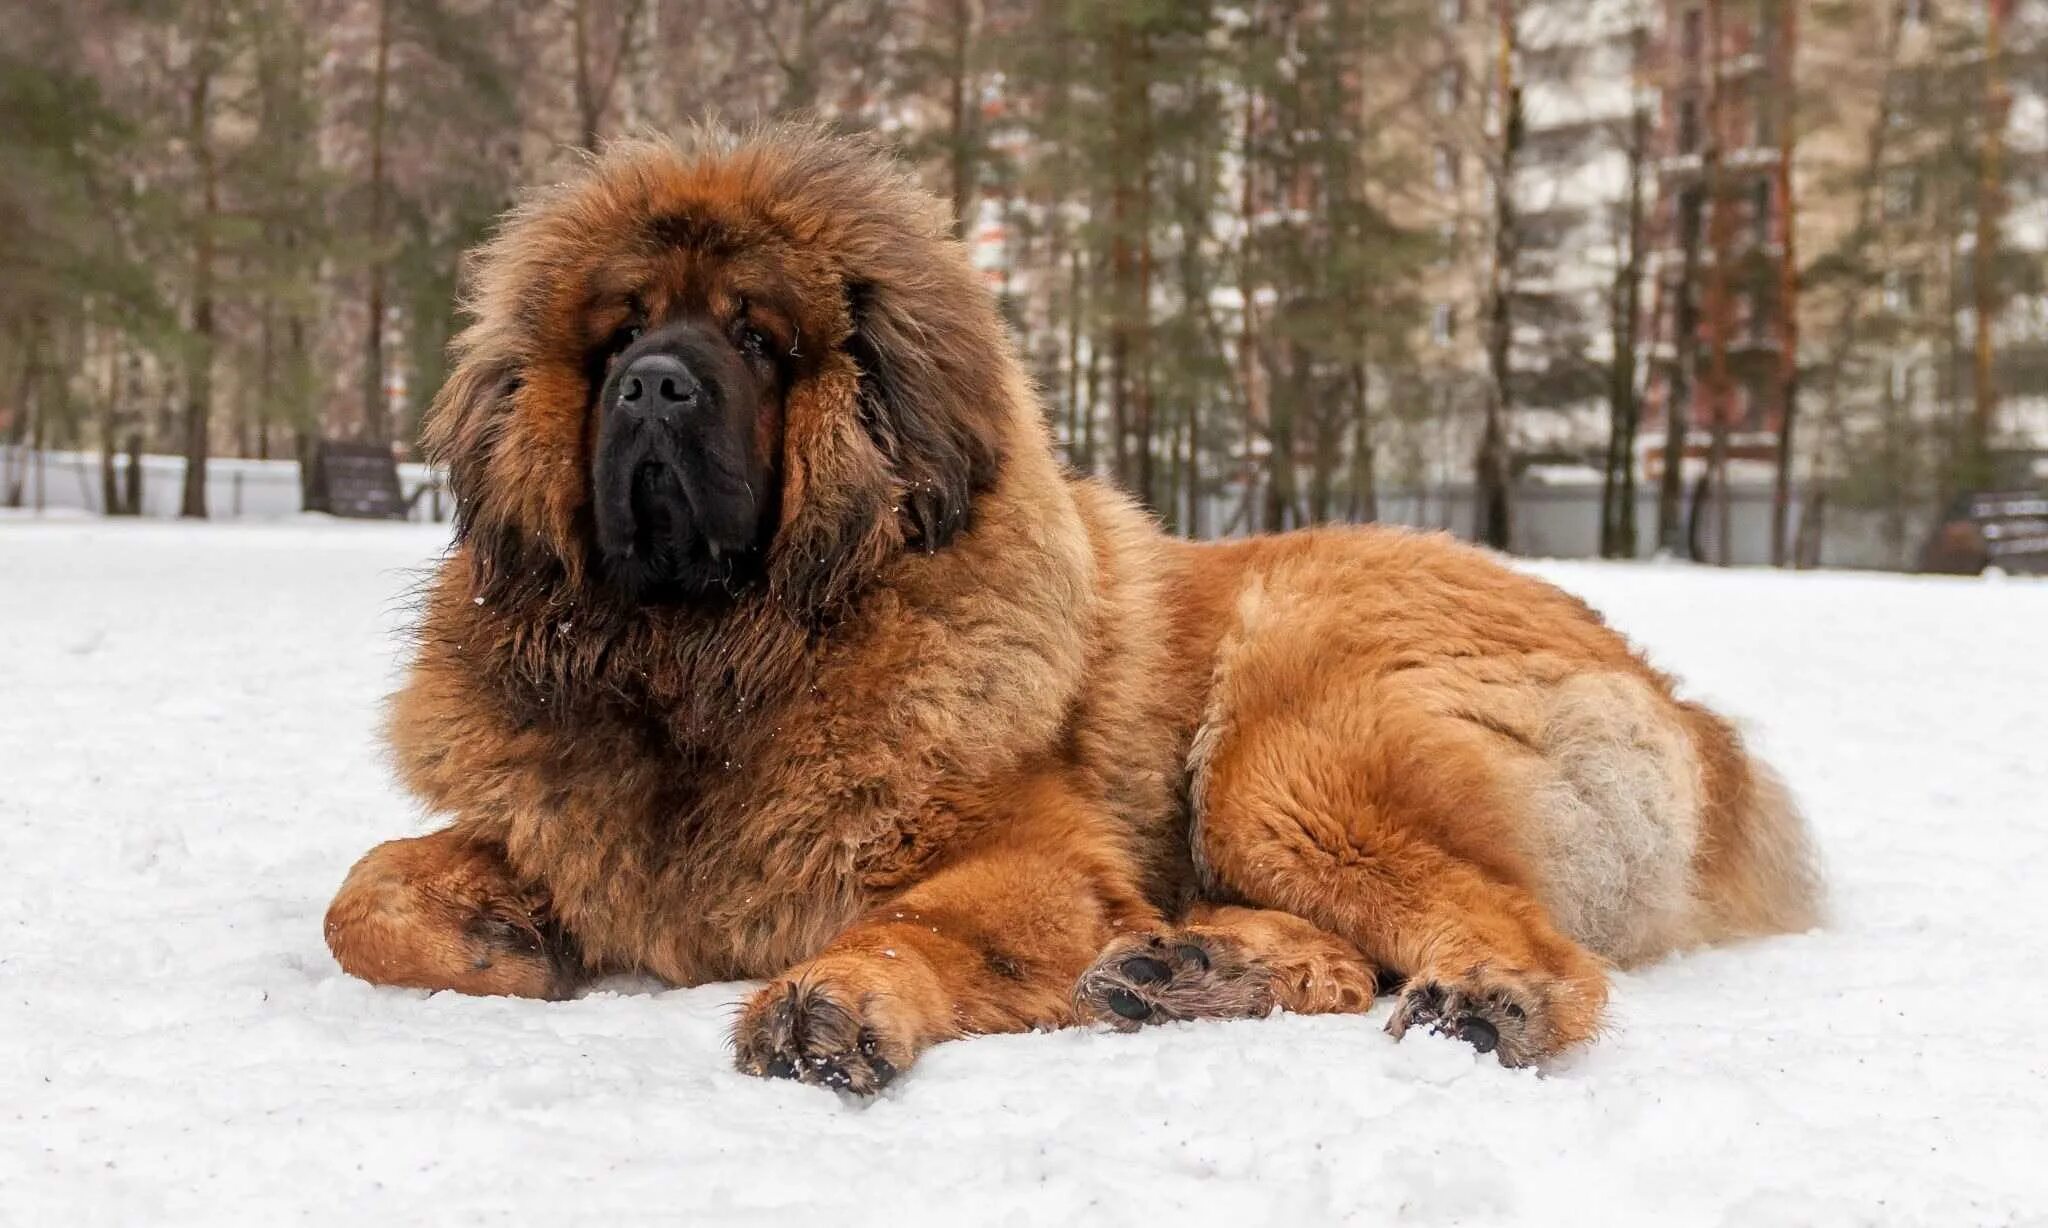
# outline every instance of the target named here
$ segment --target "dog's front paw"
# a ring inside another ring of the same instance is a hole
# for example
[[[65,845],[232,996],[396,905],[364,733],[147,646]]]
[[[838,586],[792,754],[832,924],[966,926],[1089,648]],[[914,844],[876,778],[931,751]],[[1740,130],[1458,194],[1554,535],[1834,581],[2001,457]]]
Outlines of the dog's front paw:
[[[793,974],[764,987],[749,1000],[732,1032],[736,1064],[745,1073],[767,1078],[787,1078],[861,1095],[875,1094],[909,1066],[919,1049],[908,1029],[889,1016],[882,993],[861,989],[849,979],[815,974]]]

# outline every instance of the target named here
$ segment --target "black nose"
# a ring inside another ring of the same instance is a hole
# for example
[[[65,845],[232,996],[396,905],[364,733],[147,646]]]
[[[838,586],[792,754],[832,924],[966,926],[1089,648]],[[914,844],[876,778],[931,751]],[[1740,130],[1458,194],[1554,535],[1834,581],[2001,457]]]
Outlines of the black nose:
[[[633,359],[618,380],[615,406],[629,414],[646,419],[664,419],[694,410],[701,400],[702,384],[679,358],[666,353],[648,353]]]

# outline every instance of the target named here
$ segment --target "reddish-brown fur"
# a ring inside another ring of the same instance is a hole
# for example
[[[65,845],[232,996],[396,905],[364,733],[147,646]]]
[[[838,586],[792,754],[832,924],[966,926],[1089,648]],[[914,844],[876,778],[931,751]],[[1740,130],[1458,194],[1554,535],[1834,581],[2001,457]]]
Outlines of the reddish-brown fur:
[[[1722,721],[1684,702],[1581,602],[1449,539],[1372,529],[1333,529],[1205,547],[1169,540],[1117,494],[1060,473],[1012,347],[938,205],[867,145],[784,127],[746,137],[616,145],[582,178],[523,207],[480,258],[474,315],[429,430],[461,498],[460,542],[429,591],[411,676],[393,704],[389,731],[406,784],[451,827],[377,847],[354,869],[329,913],[328,939],[347,970],[385,983],[552,997],[593,974],[638,970],[677,984],[765,977],[733,1032],[742,1068],[868,1092],[945,1038],[1076,1022],[1365,1009],[1381,973],[1403,981],[1392,1031],[1428,1021],[1527,1062],[1592,1036],[1605,998],[1605,968],[1691,943],[1809,925],[1817,895],[1796,814]],[[780,516],[760,582],[721,602],[639,608],[609,591],[589,549],[590,349],[636,295],[655,315],[685,301],[716,314],[769,285],[790,308],[793,371],[780,423]]]

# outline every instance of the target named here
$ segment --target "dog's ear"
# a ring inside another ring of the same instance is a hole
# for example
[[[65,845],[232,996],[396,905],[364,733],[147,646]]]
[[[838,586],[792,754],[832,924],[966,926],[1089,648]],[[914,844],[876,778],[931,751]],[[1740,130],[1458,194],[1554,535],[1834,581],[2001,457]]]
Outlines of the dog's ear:
[[[422,452],[429,461],[445,468],[456,503],[456,529],[460,536],[470,527],[485,495],[485,470],[520,384],[515,366],[476,354],[461,358],[446,378],[429,408],[422,430]]]
[[[532,540],[514,507],[490,476],[491,460],[512,418],[513,402],[522,387],[518,365],[475,352],[461,357],[437,393],[422,426],[422,451],[426,459],[444,468],[454,503],[454,536],[469,549],[478,591],[500,599],[506,586],[518,577],[538,578],[544,570],[531,555]]]
[[[986,313],[964,309],[929,291],[922,296],[872,283],[857,283],[848,292],[852,330],[845,347],[860,372],[859,423],[893,471],[900,493],[897,503],[906,545],[931,552],[945,546],[968,524],[973,494],[992,483],[1000,462],[999,420],[1003,410],[999,364],[991,359],[1003,340],[984,336]]]

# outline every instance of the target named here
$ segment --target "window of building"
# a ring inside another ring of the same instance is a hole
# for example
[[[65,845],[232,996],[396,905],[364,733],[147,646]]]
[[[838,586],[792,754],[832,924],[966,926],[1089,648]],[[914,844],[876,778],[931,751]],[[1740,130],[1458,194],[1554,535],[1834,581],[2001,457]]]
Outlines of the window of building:
[[[1433,169],[1436,188],[1442,192],[1451,192],[1457,189],[1460,179],[1460,161],[1457,151],[1447,146],[1439,145],[1434,148]]]
[[[1767,245],[1772,241],[1773,221],[1773,186],[1768,179],[1760,179],[1752,186],[1750,206],[1753,231],[1753,242],[1759,246]]]
[[[1691,242],[1704,247],[1706,235],[1706,212],[1703,191],[1697,184],[1680,189],[1676,205],[1677,235],[1679,243]]]
[[[1882,285],[1882,296],[1885,309],[1899,313],[1915,312],[1920,306],[1920,279],[1918,273],[1893,269],[1884,274]]]
[[[1930,18],[1931,0],[1905,0],[1902,9],[1902,20],[1907,27],[1925,25]]]
[[[1688,96],[1680,99],[1678,105],[1678,149],[1680,153],[1688,154],[1699,151],[1701,137],[1700,112],[1699,103],[1696,98]]]
[[[1919,174],[1911,168],[1897,168],[1890,172],[1885,178],[1884,205],[1885,216],[1890,220],[1903,220],[1912,218],[1919,212],[1921,201],[1921,186]]]
[[[1896,401],[1909,402],[1913,399],[1914,387],[1914,372],[1912,360],[1900,354],[1892,358],[1889,371],[1889,389],[1891,397]]]
[[[1689,8],[1684,14],[1682,21],[1680,43],[1680,52],[1686,59],[1695,61],[1702,55],[1704,40],[1704,19],[1702,10],[1698,8]]]
[[[1777,19],[1780,6],[1794,0],[1756,0],[1753,44],[1768,56],[1774,49],[1777,37]]]
[[[1448,114],[1456,111],[1461,104],[1464,80],[1463,65],[1455,63],[1444,65],[1438,76],[1436,105],[1438,112]]]
[[[1450,26],[1462,23],[1466,17],[1466,9],[1465,0],[1438,0],[1437,10],[1440,24]]]
[[[1430,328],[1430,335],[1433,343],[1440,346],[1447,346],[1455,339],[1456,325],[1455,312],[1449,304],[1440,303],[1433,306]]]

